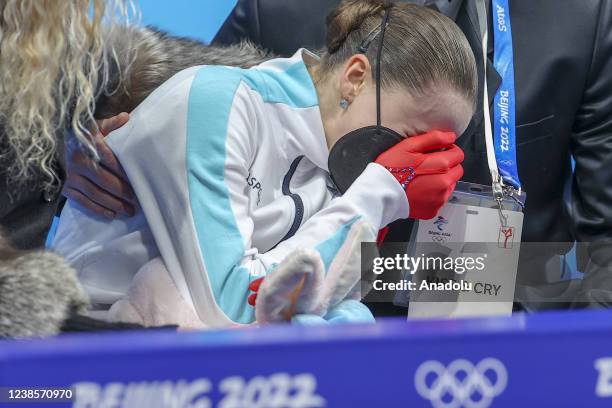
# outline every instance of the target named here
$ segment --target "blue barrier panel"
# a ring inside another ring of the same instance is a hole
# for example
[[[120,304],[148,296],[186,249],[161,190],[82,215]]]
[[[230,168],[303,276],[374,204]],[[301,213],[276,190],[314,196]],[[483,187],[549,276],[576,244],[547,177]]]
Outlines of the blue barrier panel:
[[[181,333],[154,331],[117,334],[71,335],[47,340],[11,341],[0,342],[0,385],[16,388],[71,388],[76,391],[72,403],[38,404],[45,407],[70,406],[85,408],[148,407],[432,407],[612,407],[612,311],[589,311],[450,321],[410,322],[389,319],[370,326],[283,327],[226,331]],[[30,402],[14,406],[38,406]]]

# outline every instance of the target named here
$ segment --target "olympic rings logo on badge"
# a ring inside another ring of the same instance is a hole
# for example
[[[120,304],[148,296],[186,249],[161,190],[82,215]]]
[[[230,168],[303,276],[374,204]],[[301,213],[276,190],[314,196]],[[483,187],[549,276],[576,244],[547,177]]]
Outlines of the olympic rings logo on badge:
[[[423,362],[415,372],[414,383],[416,390],[421,397],[431,401],[433,408],[486,408],[490,406],[494,398],[500,395],[506,388],[508,381],[508,374],[506,368],[502,362],[494,358],[486,358],[475,365],[464,359],[454,360],[447,368],[440,361],[430,360]]]

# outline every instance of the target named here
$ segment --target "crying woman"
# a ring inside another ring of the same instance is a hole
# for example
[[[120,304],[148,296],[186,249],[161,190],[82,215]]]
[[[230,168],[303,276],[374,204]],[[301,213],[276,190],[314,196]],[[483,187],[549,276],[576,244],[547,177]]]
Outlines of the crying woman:
[[[346,0],[328,18],[327,50],[320,56],[302,48],[290,58],[272,59],[248,69],[219,66],[193,66],[171,77],[135,108],[127,125],[108,136],[108,142],[124,168],[142,208],[136,217],[109,221],[92,215],[71,201],[63,211],[54,247],[74,265],[96,308],[111,319],[151,324],[173,323],[191,327],[222,327],[286,320],[309,322],[373,321],[372,315],[361,302],[359,244],[375,240],[377,232],[398,218],[432,218],[449,197],[462,173],[463,153],[453,142],[466,129],[474,111],[477,81],[474,56],[460,29],[447,17],[421,6],[366,0]]]

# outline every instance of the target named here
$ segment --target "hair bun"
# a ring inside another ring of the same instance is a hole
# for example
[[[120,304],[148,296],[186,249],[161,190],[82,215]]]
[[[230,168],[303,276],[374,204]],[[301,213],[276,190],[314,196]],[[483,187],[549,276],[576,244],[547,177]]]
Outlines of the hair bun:
[[[332,54],[338,51],[349,35],[360,27],[367,18],[380,14],[393,5],[390,1],[380,0],[344,0],[341,4],[328,15],[326,20],[327,30],[326,42],[328,54]]]

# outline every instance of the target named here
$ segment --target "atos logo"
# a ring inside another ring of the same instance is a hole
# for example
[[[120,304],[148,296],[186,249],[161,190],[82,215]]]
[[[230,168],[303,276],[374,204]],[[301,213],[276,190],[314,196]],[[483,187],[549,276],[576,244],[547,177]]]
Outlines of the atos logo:
[[[437,227],[439,231],[444,231],[445,226],[450,222],[443,217],[439,215],[435,222],[433,224]]]
[[[486,358],[475,365],[464,359],[459,359],[452,362],[446,367],[438,361],[430,360],[423,362],[415,372],[414,383],[417,393],[423,398],[430,401],[434,408],[488,408],[496,397],[503,393],[507,386],[508,380],[508,374],[506,368],[502,362],[494,358]]]

